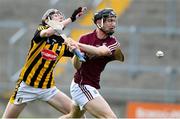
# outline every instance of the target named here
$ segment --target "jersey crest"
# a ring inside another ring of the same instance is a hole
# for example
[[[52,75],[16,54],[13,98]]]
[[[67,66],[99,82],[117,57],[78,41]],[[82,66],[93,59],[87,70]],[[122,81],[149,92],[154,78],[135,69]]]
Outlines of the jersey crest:
[[[48,60],[55,61],[58,55],[54,52],[50,50],[46,49],[43,49],[41,52],[42,58]]]

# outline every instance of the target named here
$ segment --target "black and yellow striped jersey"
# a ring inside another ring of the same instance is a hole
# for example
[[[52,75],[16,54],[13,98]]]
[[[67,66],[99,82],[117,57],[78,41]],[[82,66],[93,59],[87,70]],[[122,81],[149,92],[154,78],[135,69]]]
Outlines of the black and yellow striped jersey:
[[[36,88],[49,88],[54,86],[55,84],[53,73],[53,70],[56,65],[62,56],[72,57],[73,55],[68,49],[66,45],[62,42],[64,42],[64,39],[60,36],[58,36],[54,35],[50,37],[46,37],[42,38],[40,36],[40,31],[44,29],[47,29],[48,27],[41,25],[39,25],[36,31],[32,40],[31,41],[31,46],[28,53],[25,64],[24,65],[19,77],[19,80],[23,81],[28,85],[32,86]]]

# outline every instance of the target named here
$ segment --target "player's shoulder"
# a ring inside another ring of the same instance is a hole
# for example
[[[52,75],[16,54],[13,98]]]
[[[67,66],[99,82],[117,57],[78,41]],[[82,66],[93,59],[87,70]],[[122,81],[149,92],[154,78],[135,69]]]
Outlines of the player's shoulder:
[[[113,40],[117,40],[118,39],[114,36],[112,35],[108,37]]]
[[[80,36],[83,37],[90,37],[95,34],[93,33],[95,32],[88,32]]]
[[[115,36],[111,35],[111,37],[110,35],[107,41],[110,42],[118,42],[119,44],[119,42]]]
[[[49,27],[42,25],[44,24],[40,24],[37,26],[37,30],[40,31],[48,28]]]
[[[80,40],[78,40],[82,43],[85,43],[90,42],[93,38],[91,37],[95,36],[93,34],[95,33],[91,32],[89,32],[80,36]]]

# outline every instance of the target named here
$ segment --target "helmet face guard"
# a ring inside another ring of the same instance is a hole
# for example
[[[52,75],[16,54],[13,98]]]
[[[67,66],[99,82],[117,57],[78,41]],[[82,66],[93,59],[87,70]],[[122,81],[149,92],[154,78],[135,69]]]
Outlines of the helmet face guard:
[[[95,25],[96,23],[96,21],[102,19],[102,17],[105,21],[105,18],[110,17],[116,17],[116,13],[112,10],[114,9],[108,8],[101,10],[94,14],[94,20],[93,18]]]
[[[106,9],[101,10],[96,13],[95,12],[94,18],[95,19],[93,19],[95,24],[96,24],[98,28],[108,35],[112,35],[114,32],[115,31],[110,31],[112,30],[108,31],[103,28],[103,24],[106,20],[107,18],[112,17],[116,17],[116,13],[112,10],[114,9],[108,8],[104,8]],[[97,20],[101,20],[101,25],[97,24],[96,22]]]
[[[48,16],[51,20],[51,16],[54,14],[59,14],[63,16],[63,17],[65,16],[61,13],[63,12],[61,12],[57,9],[48,9],[44,14],[42,17],[42,23],[45,23],[45,20],[49,19],[48,18]]]

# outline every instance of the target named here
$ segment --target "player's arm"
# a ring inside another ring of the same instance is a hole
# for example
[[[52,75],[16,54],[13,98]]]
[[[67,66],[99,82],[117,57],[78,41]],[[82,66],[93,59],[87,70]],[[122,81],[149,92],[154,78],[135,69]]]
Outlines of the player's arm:
[[[72,59],[72,63],[75,69],[77,69],[77,70],[81,67],[82,63],[83,62],[80,62],[78,57],[75,55],[74,55]]]
[[[120,48],[116,48],[114,52],[114,60],[117,60],[123,62],[124,60],[124,55],[121,50]]]
[[[79,7],[78,9],[74,10],[73,14],[71,15],[72,16],[66,19],[61,22],[56,21],[52,20],[48,17],[49,18],[45,21],[46,23],[52,21],[56,23],[57,29],[58,31],[58,29],[63,30],[66,26],[72,22],[73,22],[78,18],[83,15],[87,8],[85,7]],[[53,28],[49,27],[48,29],[45,29],[40,32],[40,36],[43,37],[49,37],[56,33],[56,32]]]
[[[52,21],[55,23],[53,24],[57,24],[55,25],[60,27],[57,27],[62,30],[63,30],[65,26],[66,26],[73,21],[70,19],[72,18],[68,18],[66,19],[61,22],[56,21],[48,19],[46,22],[50,22]],[[40,36],[43,37],[49,37],[55,34],[57,32],[51,27],[47,28],[49,29],[45,29],[40,32]]]
[[[85,53],[93,54],[99,56],[108,56],[112,55],[112,53],[108,47],[104,45],[102,46],[96,47],[89,45],[81,44],[82,47],[83,45],[83,51],[87,52]],[[123,62],[124,60],[124,55],[121,50],[120,48],[116,48],[113,52],[113,60],[117,60]],[[82,48],[81,46],[80,48]]]
[[[45,29],[40,32],[40,36],[43,37],[49,37],[55,34],[57,32],[51,27],[47,28],[49,29]],[[72,22],[71,18],[68,18],[66,19],[61,22],[56,22],[58,21],[55,22],[58,27],[59,24],[60,28],[61,29],[63,30],[64,28],[65,27],[70,23]],[[53,20],[52,19],[52,21],[53,21]]]
[[[61,22],[62,23],[64,27],[68,25],[70,23],[76,21],[76,19],[83,15],[87,9],[86,7],[79,7],[78,9],[74,10],[73,15],[72,13],[71,17],[68,18]]]
[[[114,61],[115,60],[124,61],[124,55],[121,50],[119,42],[117,40],[113,40],[112,43],[111,42],[108,46],[104,45],[97,47],[91,45],[87,45],[87,44],[83,38],[83,36],[80,40],[80,43],[77,43],[80,49],[85,52],[89,54],[95,55],[98,56],[109,56],[111,55]]]
[[[41,24],[40,24],[34,34],[33,39],[35,42],[36,43],[38,43],[44,39],[41,38],[46,37],[44,36],[48,33],[45,34],[45,31],[47,31],[47,27]],[[42,35],[42,33],[43,33],[43,34]]]
[[[53,28],[49,27],[48,29],[43,29],[45,30],[40,31],[40,37],[43,37],[41,38],[45,37],[49,37],[55,34],[55,30]]]
[[[104,45],[97,47],[94,46],[81,43],[78,43],[79,48],[83,51],[89,54],[92,54],[98,56],[108,56],[112,54],[110,50],[107,46]]]

